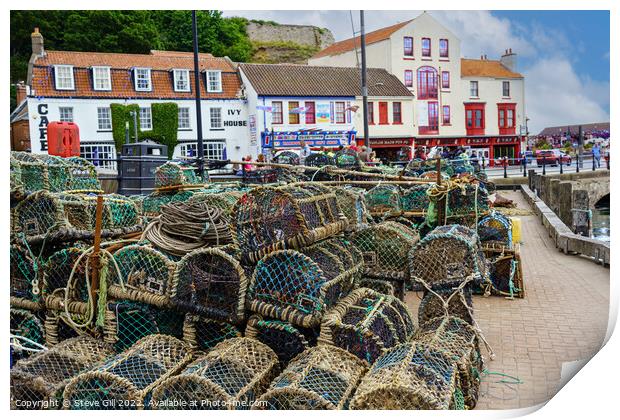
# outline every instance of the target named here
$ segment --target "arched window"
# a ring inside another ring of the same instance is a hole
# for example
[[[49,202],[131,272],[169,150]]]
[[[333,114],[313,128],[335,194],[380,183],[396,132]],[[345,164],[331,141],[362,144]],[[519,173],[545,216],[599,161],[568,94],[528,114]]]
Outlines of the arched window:
[[[418,99],[437,99],[438,95],[438,74],[436,70],[432,67],[428,66],[424,66],[419,68],[417,72],[418,95]]]

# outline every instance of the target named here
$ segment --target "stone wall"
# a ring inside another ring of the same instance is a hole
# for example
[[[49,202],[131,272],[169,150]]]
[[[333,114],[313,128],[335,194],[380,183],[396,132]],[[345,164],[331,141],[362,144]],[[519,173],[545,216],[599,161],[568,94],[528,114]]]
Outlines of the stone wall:
[[[261,23],[257,22],[249,22],[247,26],[247,33],[251,41],[261,43],[272,43],[277,42],[298,44],[296,45],[315,47],[322,49],[334,43],[334,37],[330,30],[313,26],[294,25],[276,24],[268,22]]]

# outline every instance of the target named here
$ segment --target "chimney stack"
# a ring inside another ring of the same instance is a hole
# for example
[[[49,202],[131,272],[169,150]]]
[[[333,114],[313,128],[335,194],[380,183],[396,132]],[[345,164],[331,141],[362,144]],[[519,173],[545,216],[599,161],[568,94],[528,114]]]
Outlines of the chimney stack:
[[[21,81],[16,84],[16,102],[18,106],[20,104],[26,99],[27,93],[25,82]]]
[[[44,46],[44,40],[42,35],[39,31],[39,27],[34,27],[34,31],[31,35],[32,47],[32,53],[37,56],[41,57],[45,55]]]
[[[513,53],[511,48],[507,49],[506,48],[504,55],[502,55],[500,59],[500,63],[511,71],[516,72],[517,70],[517,57],[516,53]]]

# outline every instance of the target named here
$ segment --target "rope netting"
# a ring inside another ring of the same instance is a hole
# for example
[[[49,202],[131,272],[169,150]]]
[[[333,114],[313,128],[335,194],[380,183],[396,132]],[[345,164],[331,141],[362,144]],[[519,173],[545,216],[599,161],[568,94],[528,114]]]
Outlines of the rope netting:
[[[64,296],[64,289],[69,283],[72,271],[76,281],[70,289],[69,299],[79,301],[85,301],[89,298],[86,286],[83,281],[85,274],[87,258],[79,258],[84,252],[86,248],[73,246],[68,248],[61,249],[50,256],[43,267],[43,275],[41,292],[44,299],[48,296],[54,295],[59,293]]]
[[[266,256],[258,262],[253,274],[247,296],[247,305],[254,312],[305,327],[312,327],[319,324],[324,312],[352,289],[357,269],[344,271],[342,263],[330,252],[317,250],[312,251],[319,260],[315,261],[307,255],[295,250],[276,251]],[[333,277],[327,273],[333,273]]]
[[[433,410],[442,409],[456,409],[464,407],[463,400],[457,381],[456,363],[443,353],[423,344],[414,341],[401,344],[391,349],[374,363],[368,373],[361,382],[351,402],[351,409],[377,409],[381,410],[390,409],[408,410],[417,409]]]
[[[193,167],[185,166],[175,162],[168,162],[159,166],[155,171],[155,188],[175,187],[176,186],[194,185],[199,184],[200,180]]]
[[[359,382],[367,370],[367,363],[342,349],[328,345],[321,345],[311,348],[300,354],[290,362],[286,369],[274,380],[269,388],[256,402],[253,408],[258,409],[285,410],[294,410],[347,409],[349,401]]]
[[[500,248],[504,248],[510,251],[513,247],[512,234],[512,220],[498,211],[490,211],[492,212],[480,219],[477,226],[477,231],[483,247]]]
[[[400,193],[399,187],[395,185],[386,185],[379,184],[367,191],[364,195],[365,205],[368,210],[373,217],[387,217],[400,215],[402,213]]]
[[[45,341],[45,332],[43,324],[40,318],[41,314],[33,312],[28,310],[15,308],[10,308],[10,333],[11,344],[10,361],[12,367],[16,361],[22,359],[40,351]]]
[[[241,337],[240,331],[233,325],[229,323],[215,320],[196,315],[187,314],[185,317],[185,322],[183,326],[183,339],[190,347],[193,351],[208,351],[219,343],[230,338]]]
[[[243,321],[245,316],[245,297],[248,284],[248,280],[243,269],[238,261],[230,255],[220,249],[210,248],[209,249],[197,250],[185,255],[177,265],[174,275],[170,292],[172,304],[180,310],[203,315],[216,319],[236,323]]]
[[[305,328],[292,325],[291,323],[274,319],[265,319],[258,315],[252,315],[248,320],[245,332],[246,337],[253,338],[263,343],[271,348],[276,354],[280,362],[281,366],[286,366],[294,358],[299,354],[311,347],[316,346],[319,333],[318,328]]]
[[[409,264],[412,281],[422,284],[426,289],[442,289],[458,286],[468,278],[478,285],[488,283],[488,274],[487,263],[478,237],[475,231],[460,225],[447,225],[437,227],[416,244],[409,254]]]
[[[413,159],[408,163],[403,172],[404,176],[409,176],[418,177],[422,176],[426,173],[430,172],[434,172],[434,176],[436,180],[437,160],[435,159],[424,160],[418,159]],[[440,168],[441,173],[449,177],[454,175],[454,169],[451,164],[449,160],[445,159],[441,159]]]
[[[464,400],[465,406],[471,410],[475,407],[478,399],[481,375],[483,371],[483,359],[480,351],[477,331],[468,323],[459,318],[450,316],[443,316],[422,324],[415,337],[416,342],[442,353],[450,360],[456,363],[458,381]]]
[[[447,315],[457,317],[472,325],[474,324],[473,313],[473,304],[471,287],[465,287],[459,290],[450,289],[438,290],[433,290],[433,292],[426,290],[418,308],[418,325],[422,325],[433,319]]]
[[[184,202],[190,199],[193,195],[197,193],[196,191],[188,190],[182,191],[160,192],[153,192],[142,199],[142,215],[148,220],[158,216],[161,212],[161,209],[164,205],[177,202]]]
[[[484,214],[489,211],[488,191],[480,184],[478,180],[469,176],[463,177],[445,181],[441,185],[435,184],[427,190],[430,202],[426,217],[426,221],[430,226],[434,226],[438,224],[459,224],[473,228],[475,228],[480,215]],[[438,221],[439,213],[439,206],[443,206],[443,221]]]
[[[364,191],[357,189],[335,187],[336,197],[338,205],[348,222],[348,228],[353,229],[358,229],[367,226],[370,214],[368,212],[364,198]]]
[[[26,243],[21,244],[15,243],[10,246],[10,295],[17,298],[35,302],[40,299],[39,278],[39,274],[40,270],[37,257],[32,252]]]
[[[495,254],[489,258],[489,272],[491,291],[492,293],[512,298],[523,298],[525,295],[523,280],[521,258],[518,249],[511,251],[506,251],[502,253]],[[487,251],[487,254],[491,253]]]
[[[356,152],[352,150],[348,149],[344,149],[335,153],[333,160],[336,166],[340,168],[351,170],[357,169],[361,166],[361,162]]]
[[[42,351],[26,359],[18,361],[12,369],[10,375],[11,379],[10,390],[12,409],[34,409],[61,408],[62,394],[65,386],[71,378],[101,362],[113,354],[110,348],[102,342],[87,336],[83,336],[66,340],[48,350]]]
[[[324,153],[314,153],[306,157],[304,165],[307,166],[321,168],[325,166],[330,166],[335,164],[334,159],[328,155]]]
[[[124,352],[108,359],[101,365],[76,376],[66,385],[63,395],[65,406],[70,409],[130,409],[143,408],[149,404],[149,398],[153,390],[166,379],[176,374],[190,361],[192,356],[186,345],[179,339],[164,335],[150,335],[140,340]]]
[[[157,409],[250,409],[256,398],[264,392],[273,378],[277,375],[279,368],[277,356],[269,347],[256,340],[248,338],[233,338],[220,343],[205,356],[200,358],[183,370],[180,374],[162,381],[154,390],[150,406]]]
[[[400,201],[400,206],[404,215],[418,216],[420,217],[425,215],[430,203],[429,195],[427,193],[430,184],[420,184],[405,188],[401,188]]]
[[[382,294],[388,295],[395,296],[396,294],[395,286],[388,280],[384,280],[367,277],[362,277],[360,281],[357,283],[358,287],[363,288],[367,288],[375,291]]]
[[[296,166],[300,164],[300,160],[299,155],[293,152],[289,151],[281,151],[273,160],[274,162],[280,164],[285,164],[292,165]]]
[[[395,297],[381,294],[369,289],[356,289],[338,303],[333,309],[326,314],[322,321],[319,342],[334,345],[348,351],[363,360],[372,363],[389,349],[401,343],[409,341],[414,332],[414,324],[410,314],[405,305]]]

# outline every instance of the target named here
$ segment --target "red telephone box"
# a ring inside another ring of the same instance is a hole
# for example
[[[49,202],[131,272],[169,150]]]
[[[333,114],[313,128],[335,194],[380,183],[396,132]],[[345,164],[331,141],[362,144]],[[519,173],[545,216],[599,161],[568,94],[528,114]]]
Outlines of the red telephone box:
[[[63,157],[80,156],[80,144],[79,129],[76,123],[68,122],[50,122],[47,127],[48,150],[48,154]]]

